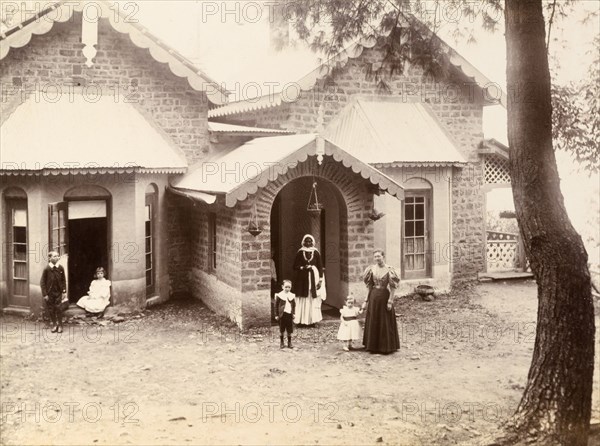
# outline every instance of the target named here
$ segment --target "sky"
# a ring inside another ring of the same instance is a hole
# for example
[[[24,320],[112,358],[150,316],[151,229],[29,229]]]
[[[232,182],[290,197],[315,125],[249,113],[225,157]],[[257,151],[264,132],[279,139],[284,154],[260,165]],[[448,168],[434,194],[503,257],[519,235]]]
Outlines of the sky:
[[[121,0],[119,4],[130,20],[138,22],[179,52],[217,81],[225,83],[235,97],[270,92],[269,82],[276,80],[280,85],[298,80],[317,64],[317,56],[306,49],[289,50],[284,53],[276,52],[269,44],[269,5],[276,2],[247,1],[143,0],[139,1]],[[556,79],[559,83],[577,82],[585,78],[591,58],[591,41],[600,31],[600,20],[598,16],[585,25],[580,21],[591,11],[600,12],[600,0],[583,0],[577,3],[577,11],[553,27],[550,49],[550,60],[557,74]],[[458,20],[460,27],[471,27],[469,18],[453,15],[453,10],[441,8],[439,35],[492,81],[505,88],[506,55],[502,20],[496,33],[489,33],[479,29],[475,35],[477,44],[468,44],[466,39],[454,41],[451,36]],[[557,162],[562,181],[561,186],[569,214],[577,229],[582,230],[595,208],[590,206],[598,194],[600,180],[597,174],[590,176],[581,172],[568,154],[557,152]],[[484,135],[506,143],[506,110],[500,106],[484,107]],[[488,200],[488,205],[496,202],[499,209],[513,207],[510,189],[494,192],[494,200]],[[2,0],[3,3],[22,3]],[[593,256],[600,257],[597,251]]]
[[[217,80],[226,82],[229,89],[236,89],[235,94],[244,93],[239,85],[252,82],[261,83],[274,80],[285,82],[295,81],[311,70],[318,60],[310,51],[290,51],[282,54],[273,51],[269,44],[268,21],[268,7],[257,2],[174,1],[142,1],[135,16],[155,34],[171,45]],[[584,78],[591,59],[591,42],[600,29],[598,16],[585,25],[580,21],[591,11],[600,11],[600,1],[582,1],[578,6],[578,11],[554,26],[550,48],[551,63],[555,66],[556,78],[559,83],[577,82]],[[465,41],[454,41],[451,36],[456,24],[454,19],[441,22],[440,36],[492,81],[506,88],[506,57],[503,22],[494,34],[480,30],[475,35],[477,42],[471,45]],[[590,206],[599,190],[599,176],[583,173],[568,154],[557,152],[557,160],[566,207],[573,223],[580,232],[590,231],[590,212],[598,212],[597,207]],[[506,143],[506,110],[499,105],[484,108],[484,134]],[[510,189],[498,189],[488,197],[488,205],[503,210],[514,208]],[[596,248],[589,256],[597,262],[600,254]],[[458,17],[461,26],[471,26],[468,19]],[[442,10],[442,19],[451,14]]]

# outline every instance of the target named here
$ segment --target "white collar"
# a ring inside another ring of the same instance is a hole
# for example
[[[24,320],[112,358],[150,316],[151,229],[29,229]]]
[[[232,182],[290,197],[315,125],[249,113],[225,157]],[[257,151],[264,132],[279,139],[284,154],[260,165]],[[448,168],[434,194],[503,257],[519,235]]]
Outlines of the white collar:
[[[49,262],[49,267],[52,268],[57,268],[58,266],[58,264],[54,264],[51,262]]]

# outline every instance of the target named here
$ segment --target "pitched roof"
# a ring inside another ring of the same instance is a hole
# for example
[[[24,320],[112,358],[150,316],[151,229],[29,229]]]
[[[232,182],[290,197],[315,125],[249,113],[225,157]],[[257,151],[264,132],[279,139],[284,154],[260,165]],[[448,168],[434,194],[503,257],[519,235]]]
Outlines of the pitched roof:
[[[309,91],[316,85],[317,81],[330,74],[335,67],[342,68],[352,59],[359,58],[365,49],[373,48],[377,42],[376,35],[370,35],[359,39],[330,59],[320,64],[303,76],[298,78],[294,85],[284,84],[281,91],[268,93],[257,97],[231,102],[223,106],[209,110],[209,117],[214,118],[279,106],[283,103],[295,102],[299,96],[298,88],[302,91]],[[414,26],[419,32],[427,34],[438,41],[441,49],[450,63],[460,72],[475,82],[483,91],[491,87],[499,91],[500,97],[496,99],[495,95],[491,93],[484,95],[491,105],[498,102],[506,108],[506,94],[493,82],[449,45],[436,35],[431,32],[428,27],[413,16],[405,15],[404,22],[406,26]],[[285,91],[286,85],[289,91]]]
[[[155,127],[131,104],[124,101],[117,101],[111,96],[101,96],[95,103],[80,94],[61,95],[57,102],[38,101],[33,94],[4,121],[1,128],[0,149],[2,156],[0,170],[4,173],[24,174],[74,172],[99,172],[136,171],[168,173],[184,173],[187,168],[187,163],[180,149],[159,129]]]
[[[226,206],[232,207],[272,181],[309,157],[317,154],[318,136],[314,134],[290,135],[259,138],[250,141],[228,152],[215,154],[212,158],[203,161],[185,175],[172,183],[171,188],[175,193],[179,193],[211,203],[215,201],[217,195],[225,195]],[[403,198],[404,194],[403,188],[392,179],[328,141],[324,141],[324,153],[378,187],[399,198]]]
[[[204,91],[211,102],[218,105],[226,102],[228,93],[220,84],[194,65],[186,58],[152,34],[144,27],[128,19],[127,15],[112,3],[105,0],[92,1],[95,11],[99,13],[99,17],[107,19],[113,28],[118,32],[128,34],[132,42],[140,48],[147,48],[154,59],[159,62],[168,64],[172,73],[180,77],[185,77],[192,88],[198,91]],[[7,56],[11,48],[21,48],[29,43],[33,34],[45,34],[51,30],[55,22],[64,22],[70,20],[74,11],[82,12],[87,5],[86,1],[73,2],[66,0],[60,0],[48,6],[24,22],[16,25],[0,34],[0,60]]]
[[[370,101],[355,99],[341,111],[325,130],[325,137],[360,159],[371,164],[408,163],[429,164],[460,164],[466,161],[456,148],[455,144],[426,104],[386,100]]]

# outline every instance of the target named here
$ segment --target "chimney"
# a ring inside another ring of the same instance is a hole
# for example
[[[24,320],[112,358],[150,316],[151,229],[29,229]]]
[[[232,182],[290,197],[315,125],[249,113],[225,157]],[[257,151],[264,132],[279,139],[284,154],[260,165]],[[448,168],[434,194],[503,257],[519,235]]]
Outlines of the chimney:
[[[289,46],[290,40],[290,36],[289,29],[290,23],[288,15],[293,11],[289,8],[286,8],[286,4],[289,0],[278,0],[275,2],[269,2],[269,33],[270,49],[277,51],[284,49]]]

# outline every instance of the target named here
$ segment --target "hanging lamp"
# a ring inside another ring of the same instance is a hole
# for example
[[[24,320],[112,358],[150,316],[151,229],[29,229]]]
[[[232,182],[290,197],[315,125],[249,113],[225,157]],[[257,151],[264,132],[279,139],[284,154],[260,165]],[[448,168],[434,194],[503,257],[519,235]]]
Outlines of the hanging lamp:
[[[251,215],[247,230],[251,235],[255,237],[259,235],[262,231],[262,229],[259,224],[258,220],[258,216],[256,203],[254,203],[253,211]]]
[[[307,206],[307,212],[320,213],[324,207],[323,203],[319,202],[317,190],[317,181],[313,175],[313,181],[311,190]]]

